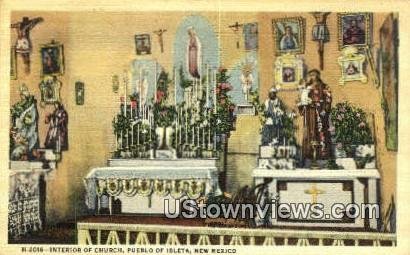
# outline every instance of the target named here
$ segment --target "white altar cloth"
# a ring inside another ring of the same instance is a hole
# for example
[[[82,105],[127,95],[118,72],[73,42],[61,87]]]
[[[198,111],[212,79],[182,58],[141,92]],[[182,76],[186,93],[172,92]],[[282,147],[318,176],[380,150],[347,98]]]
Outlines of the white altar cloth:
[[[118,184],[124,186],[124,181],[132,181],[136,183],[139,181],[146,181],[147,186],[153,189],[155,183],[159,181],[163,182],[164,186],[169,185],[173,181],[179,181],[189,183],[195,182],[204,184],[203,196],[212,193],[219,194],[220,192],[218,181],[218,170],[216,160],[212,159],[207,160],[201,159],[178,159],[174,160],[170,159],[140,160],[134,159],[130,160],[122,159],[110,159],[107,167],[101,167],[93,168],[85,178],[86,192],[86,203],[89,209],[94,210],[100,207],[102,201],[100,199],[101,196],[97,195],[98,181],[103,181],[118,180]],[[121,200],[124,213],[141,213],[148,214],[153,213],[158,214],[163,212],[164,203],[164,199],[176,199],[172,196],[172,192],[165,192],[159,195],[152,191],[142,195],[136,191],[127,193],[120,190],[114,194],[110,194],[110,212],[111,210],[111,198],[118,198]],[[185,190],[181,192],[181,197],[190,197],[188,192]],[[138,186],[134,188],[138,191]]]

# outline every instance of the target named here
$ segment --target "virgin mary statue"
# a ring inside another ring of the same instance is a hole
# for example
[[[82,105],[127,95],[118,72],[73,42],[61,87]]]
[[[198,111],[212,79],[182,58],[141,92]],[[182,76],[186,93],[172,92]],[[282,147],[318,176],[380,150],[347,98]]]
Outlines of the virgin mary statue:
[[[193,27],[189,27],[191,28],[188,28],[188,34],[189,36],[187,46],[187,69],[190,75],[194,78],[200,78],[200,71],[201,65],[200,67],[201,59],[201,45],[199,40]]]

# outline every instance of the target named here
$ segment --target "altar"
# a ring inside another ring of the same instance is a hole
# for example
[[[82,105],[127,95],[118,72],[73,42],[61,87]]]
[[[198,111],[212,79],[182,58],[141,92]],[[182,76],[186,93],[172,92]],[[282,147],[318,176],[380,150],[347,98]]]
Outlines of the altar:
[[[323,204],[324,217],[319,219],[296,217],[291,212],[289,218],[271,217],[270,222],[271,226],[297,226],[363,228],[375,230],[377,229],[378,220],[375,216],[369,217],[369,211],[359,212],[359,216],[355,218],[347,218],[344,214],[342,218],[337,218],[332,215],[331,210],[332,206],[337,204],[347,208],[349,204],[357,204],[362,211],[362,204],[374,205],[378,203],[378,182],[380,175],[377,169],[333,170],[328,170],[324,169],[320,170],[301,169],[289,170],[273,170],[261,168],[257,168],[253,170],[253,175],[256,185],[263,183],[270,178],[271,182],[267,186],[269,197],[276,200],[277,204],[313,204],[318,203]],[[344,213],[342,207],[340,212]]]
[[[86,192],[86,201],[88,208],[98,214],[102,214],[106,213],[113,214],[127,213],[134,214],[164,214],[165,201],[168,200],[168,207],[170,212],[174,213],[176,200],[182,201],[188,198],[194,199],[211,194],[221,194],[218,182],[218,175],[217,160],[213,159],[157,159],[153,160],[147,159],[109,159],[107,167],[103,167],[93,168],[89,173],[85,179]]]

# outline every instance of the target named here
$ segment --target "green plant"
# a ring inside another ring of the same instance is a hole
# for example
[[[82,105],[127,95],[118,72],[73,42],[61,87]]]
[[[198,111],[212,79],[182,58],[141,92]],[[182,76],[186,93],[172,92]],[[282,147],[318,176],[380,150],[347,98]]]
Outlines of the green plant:
[[[338,104],[331,110],[331,118],[333,125],[335,129],[335,139],[337,143],[341,144],[346,151],[351,151],[353,146],[352,145],[368,144],[373,142],[373,140],[369,125],[366,118],[366,113],[362,109],[353,106],[347,102],[343,102]]]
[[[168,93],[168,88],[171,81],[168,77],[168,73],[162,71],[158,77],[156,95],[153,106],[153,110],[155,122],[155,126],[164,127],[170,126],[173,122],[176,115],[176,111],[174,106],[167,105]]]
[[[233,113],[235,109],[235,105],[232,101],[231,97],[228,93],[232,90],[232,87],[228,80],[229,80],[229,76],[227,74],[227,68],[220,67],[218,72],[216,76],[217,81],[216,92],[216,99],[217,101],[216,112],[213,116],[215,120],[215,126],[218,134],[228,134],[233,128],[233,124],[234,120]]]

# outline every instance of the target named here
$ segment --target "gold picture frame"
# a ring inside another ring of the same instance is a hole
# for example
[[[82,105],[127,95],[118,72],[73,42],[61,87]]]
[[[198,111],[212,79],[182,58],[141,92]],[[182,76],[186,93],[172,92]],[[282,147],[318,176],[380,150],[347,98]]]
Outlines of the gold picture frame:
[[[60,101],[60,89],[62,85],[61,81],[58,80],[56,76],[50,76],[46,75],[48,76],[44,76],[42,81],[40,82],[39,86],[41,94],[41,105],[53,104]]]
[[[345,47],[350,46],[361,47],[365,47],[371,44],[372,17],[370,13],[360,12],[354,13],[338,13],[338,36],[339,50],[341,50]]]
[[[50,42],[52,43],[41,45],[40,51],[41,63],[41,76],[54,75],[63,75],[64,73],[64,56],[63,45],[54,41]]]
[[[285,54],[285,55],[277,57],[275,63],[275,84],[276,88],[279,88],[283,90],[295,89],[298,87],[300,79],[303,79],[303,60],[299,57],[295,55],[291,54]]]
[[[341,69],[341,76],[339,80],[339,84],[343,86],[346,82],[353,81],[359,81],[363,83],[367,83],[368,79],[364,72],[363,68],[366,58],[364,54],[359,54],[357,48],[352,46],[348,46],[343,49],[343,55],[337,59]]]
[[[285,53],[296,54],[303,54],[305,49],[305,19],[301,17],[291,17],[287,18],[280,18],[272,20],[272,25],[274,38],[275,50],[276,55],[287,54]]]

